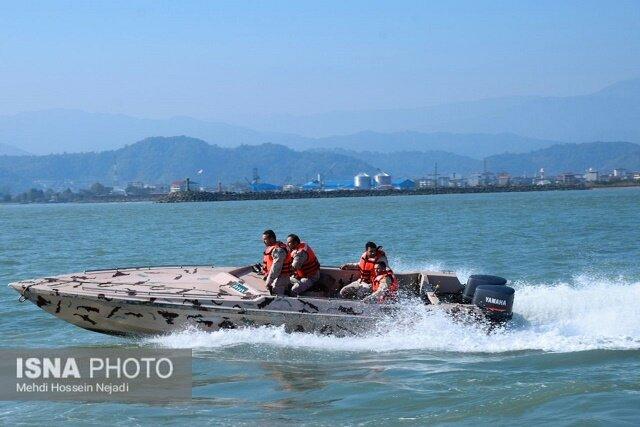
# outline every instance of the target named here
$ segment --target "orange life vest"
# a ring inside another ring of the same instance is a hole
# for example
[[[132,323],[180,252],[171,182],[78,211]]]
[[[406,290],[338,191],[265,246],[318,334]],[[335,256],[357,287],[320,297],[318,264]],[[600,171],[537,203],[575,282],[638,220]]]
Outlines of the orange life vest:
[[[375,266],[378,261],[381,257],[386,256],[385,252],[379,246],[374,257],[369,257],[367,251],[363,253],[359,261],[358,266],[360,273],[360,279],[366,283],[372,283],[372,279],[375,275]]]
[[[287,245],[279,241],[272,245],[266,248],[263,254],[263,271],[266,276],[271,270],[274,261],[272,253],[276,248],[284,249],[287,255],[284,261],[280,275],[284,275],[289,276],[291,275],[292,267],[291,268],[292,259],[287,247]]]
[[[296,254],[300,252],[307,252],[307,259],[305,263],[299,268],[295,270],[296,275],[299,279],[313,276],[318,272],[320,268],[320,264],[314,252],[305,242],[301,242],[297,248],[291,254],[291,259],[295,258]]]
[[[391,277],[392,283],[389,287],[385,293],[377,302],[383,302],[387,300],[396,300],[399,287],[398,281],[396,277],[391,269],[388,269],[383,273],[374,277],[372,284],[372,292],[376,292],[380,286],[380,282],[387,277]]]

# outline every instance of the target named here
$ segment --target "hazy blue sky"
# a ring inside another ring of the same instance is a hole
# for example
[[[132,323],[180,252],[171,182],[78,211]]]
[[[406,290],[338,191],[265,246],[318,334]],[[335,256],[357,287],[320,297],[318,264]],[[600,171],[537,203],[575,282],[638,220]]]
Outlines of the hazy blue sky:
[[[0,2],[0,114],[59,107],[151,117],[182,115],[213,119],[229,119],[244,115],[292,113],[309,114],[328,111],[412,107],[483,98],[526,94],[565,95],[587,93],[617,81],[640,76],[640,1],[559,1],[449,2],[295,1],[246,2],[130,1]]]

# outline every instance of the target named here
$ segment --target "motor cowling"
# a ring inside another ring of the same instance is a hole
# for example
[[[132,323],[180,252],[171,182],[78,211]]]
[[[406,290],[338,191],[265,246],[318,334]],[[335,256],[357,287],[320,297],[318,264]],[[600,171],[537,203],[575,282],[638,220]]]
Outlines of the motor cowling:
[[[480,285],[476,287],[472,302],[475,305],[481,308],[487,315],[491,319],[496,321],[509,320],[512,316],[512,312],[515,290],[509,286],[501,285]]]
[[[498,276],[490,275],[471,275],[468,280],[463,293],[463,302],[470,303],[473,299],[476,290],[478,286],[501,286],[507,283],[506,279]]]

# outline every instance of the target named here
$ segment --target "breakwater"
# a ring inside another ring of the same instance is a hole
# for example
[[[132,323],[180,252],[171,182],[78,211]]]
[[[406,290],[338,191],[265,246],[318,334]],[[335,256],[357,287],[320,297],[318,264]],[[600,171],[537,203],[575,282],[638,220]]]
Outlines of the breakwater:
[[[498,186],[455,188],[424,188],[412,190],[346,190],[324,191],[308,191],[286,192],[282,191],[270,192],[248,192],[244,193],[224,192],[207,192],[183,191],[168,194],[158,199],[158,203],[204,202],[227,201],[258,200],[301,199],[335,198],[348,197],[396,196],[450,194],[518,192],[573,190],[586,190],[590,187],[579,185],[515,186]]]

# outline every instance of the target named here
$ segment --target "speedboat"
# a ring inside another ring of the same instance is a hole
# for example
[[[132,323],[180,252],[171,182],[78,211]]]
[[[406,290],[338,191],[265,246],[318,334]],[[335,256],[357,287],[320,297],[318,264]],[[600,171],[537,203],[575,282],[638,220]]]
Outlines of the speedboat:
[[[397,273],[399,285],[399,299],[392,303],[370,303],[340,298],[339,291],[345,285],[358,279],[358,271],[341,269],[337,267],[322,267],[320,279],[311,291],[297,297],[271,295],[261,274],[252,267],[183,266],[135,267],[85,271],[80,273],[15,282],[8,285],[20,293],[20,301],[28,300],[47,312],[84,329],[107,334],[139,336],[165,334],[191,327],[211,331],[247,327],[283,325],[287,331],[345,335],[357,334],[370,329],[382,318],[402,315],[403,300],[414,299],[428,310],[441,309],[455,317],[496,324],[511,319],[514,292],[502,277],[474,274],[463,286],[453,272],[424,271]]]

